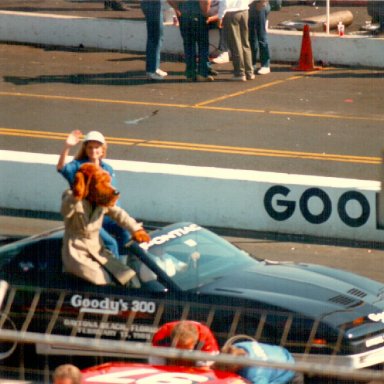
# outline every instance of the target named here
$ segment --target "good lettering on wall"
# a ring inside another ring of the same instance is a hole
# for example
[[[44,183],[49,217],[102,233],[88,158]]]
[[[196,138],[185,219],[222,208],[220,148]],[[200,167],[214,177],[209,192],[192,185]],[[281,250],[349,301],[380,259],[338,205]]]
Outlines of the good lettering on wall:
[[[338,217],[342,223],[349,227],[356,228],[364,226],[368,222],[373,210],[366,196],[361,192],[354,190],[347,191],[341,194],[337,201],[332,201],[331,197],[325,191],[320,188],[310,188],[305,190],[297,201],[293,200],[289,198],[291,191],[288,187],[281,185],[276,185],[268,189],[264,196],[264,206],[267,213],[271,218],[277,221],[285,221],[290,219],[297,210],[308,223],[315,224],[322,224],[327,222],[331,216],[334,209],[336,209]],[[357,204],[361,212],[357,215],[351,215],[348,210],[348,204]],[[318,204],[318,210],[311,210],[310,201],[317,198]],[[376,229],[383,229],[377,221],[376,224]]]

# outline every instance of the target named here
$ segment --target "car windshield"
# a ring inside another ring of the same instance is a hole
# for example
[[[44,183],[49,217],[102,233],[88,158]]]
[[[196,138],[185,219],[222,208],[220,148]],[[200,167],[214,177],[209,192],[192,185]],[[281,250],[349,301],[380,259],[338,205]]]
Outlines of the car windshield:
[[[169,230],[154,236],[150,243],[142,244],[142,248],[146,250],[148,255],[155,264],[166,273],[171,280],[182,290],[186,290],[197,289],[221,277],[226,276],[236,270],[241,269],[258,262],[247,253],[239,249],[224,239],[205,229],[195,224],[186,224],[178,227],[168,227]],[[149,269],[145,271],[141,271],[141,279],[146,280],[155,279],[156,277]]]

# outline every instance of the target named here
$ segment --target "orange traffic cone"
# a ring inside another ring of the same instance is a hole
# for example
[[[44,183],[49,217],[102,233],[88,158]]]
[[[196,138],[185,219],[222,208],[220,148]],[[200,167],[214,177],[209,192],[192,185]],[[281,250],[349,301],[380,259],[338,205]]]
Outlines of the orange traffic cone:
[[[293,70],[298,71],[306,71],[319,70],[321,67],[314,67],[314,61],[312,51],[310,35],[310,28],[308,24],[305,24],[304,26],[300,57],[299,60],[298,66],[292,68]]]

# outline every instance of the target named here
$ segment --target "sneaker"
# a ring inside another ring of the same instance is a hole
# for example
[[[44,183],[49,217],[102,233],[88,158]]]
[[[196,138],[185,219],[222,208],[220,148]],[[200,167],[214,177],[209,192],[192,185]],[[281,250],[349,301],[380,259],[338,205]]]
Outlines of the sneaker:
[[[146,74],[148,79],[158,81],[164,80],[164,77],[157,73],[155,73],[147,72]]]
[[[261,75],[265,75],[270,73],[270,68],[268,67],[261,67],[257,72],[257,74]]]
[[[245,82],[246,80],[246,76],[242,75],[238,75],[240,76],[234,76],[231,78],[229,79],[232,81],[243,81]]]
[[[248,80],[254,80],[256,76],[253,74],[249,74],[251,75],[247,75],[246,78]]]
[[[159,76],[165,77],[169,74],[168,73],[164,71],[159,68],[156,70],[156,74],[161,75]]]
[[[196,81],[199,82],[210,82],[214,81],[214,78],[213,77],[209,75],[207,76],[203,76],[198,74],[197,76],[196,74]]]
[[[221,52],[216,58],[212,59],[212,62],[217,64],[221,64],[228,63],[230,61],[229,58],[229,53],[227,52]]]
[[[253,65],[253,68],[256,73],[257,71],[257,65],[255,65],[257,64]]]

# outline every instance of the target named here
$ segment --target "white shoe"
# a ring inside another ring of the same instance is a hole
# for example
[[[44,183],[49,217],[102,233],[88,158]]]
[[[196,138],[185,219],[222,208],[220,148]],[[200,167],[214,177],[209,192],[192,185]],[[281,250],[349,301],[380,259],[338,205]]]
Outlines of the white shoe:
[[[159,69],[156,70],[156,74],[161,75],[159,76],[165,77],[169,74],[168,73],[164,71],[159,68]]]
[[[265,75],[270,73],[270,68],[268,67],[261,67],[257,72],[258,75]]]
[[[147,72],[146,74],[148,79],[153,80],[159,81],[164,80],[164,77],[157,73],[155,73]]]
[[[212,59],[212,62],[218,64],[228,63],[230,61],[229,58],[229,53],[227,52],[221,52],[216,58]]]

